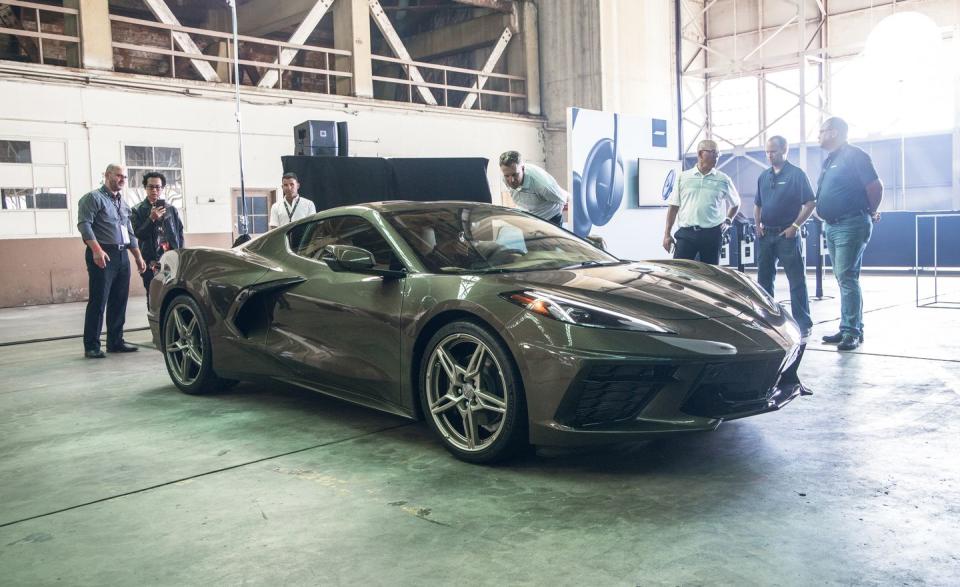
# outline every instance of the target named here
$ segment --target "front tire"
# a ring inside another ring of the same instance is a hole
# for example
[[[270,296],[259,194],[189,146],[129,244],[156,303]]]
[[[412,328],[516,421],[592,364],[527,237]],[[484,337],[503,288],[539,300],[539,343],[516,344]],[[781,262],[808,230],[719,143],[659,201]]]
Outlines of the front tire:
[[[434,334],[427,345],[420,371],[421,402],[428,425],[440,438],[445,447],[459,459],[474,463],[490,463],[507,459],[528,446],[527,417],[523,387],[514,362],[505,345],[486,329],[472,322],[458,321],[444,326]]]
[[[164,358],[168,372],[174,384],[185,393],[193,395],[212,392],[222,388],[226,382],[217,376],[212,367],[212,351],[208,329],[203,314],[195,300],[187,295],[180,295],[171,302],[164,316],[162,326],[162,338]]]

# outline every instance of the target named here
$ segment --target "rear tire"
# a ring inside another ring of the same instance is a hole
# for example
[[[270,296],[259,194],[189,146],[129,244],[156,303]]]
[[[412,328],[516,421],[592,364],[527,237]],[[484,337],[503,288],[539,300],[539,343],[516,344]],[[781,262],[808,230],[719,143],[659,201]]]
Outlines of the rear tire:
[[[217,376],[212,367],[212,349],[208,330],[203,314],[195,300],[187,295],[180,295],[173,300],[164,315],[162,323],[162,349],[167,369],[173,383],[183,392],[192,395],[208,393],[224,388],[228,382]]]
[[[505,345],[486,328],[470,321],[457,321],[440,328],[429,341],[420,368],[420,397],[426,421],[447,449],[459,459],[473,463],[491,463],[507,459],[529,447],[527,414],[523,387],[514,361]]]

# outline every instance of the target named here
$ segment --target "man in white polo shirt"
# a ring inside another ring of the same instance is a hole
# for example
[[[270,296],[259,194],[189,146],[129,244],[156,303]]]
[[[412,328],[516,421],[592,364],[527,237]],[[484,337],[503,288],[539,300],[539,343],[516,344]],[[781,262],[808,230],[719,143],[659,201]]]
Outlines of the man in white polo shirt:
[[[499,162],[505,183],[511,190],[511,197],[518,207],[538,217],[560,226],[562,222],[562,212],[569,195],[549,173],[537,166],[524,162],[520,153],[516,151],[506,151],[500,157]]]
[[[315,205],[311,200],[301,197],[298,192],[299,188],[298,176],[294,173],[289,172],[282,175],[282,189],[284,197],[272,206],[269,219],[269,228],[272,229],[312,215],[316,213]]]
[[[698,145],[698,161],[696,166],[681,173],[677,188],[667,200],[668,208],[663,246],[668,253],[673,249],[675,259],[699,260],[705,263],[718,264],[723,235],[731,225],[740,205],[740,197],[730,177],[715,168],[718,157],[717,144],[711,140],[703,140]],[[675,234],[671,234],[673,226],[678,220],[679,228]]]

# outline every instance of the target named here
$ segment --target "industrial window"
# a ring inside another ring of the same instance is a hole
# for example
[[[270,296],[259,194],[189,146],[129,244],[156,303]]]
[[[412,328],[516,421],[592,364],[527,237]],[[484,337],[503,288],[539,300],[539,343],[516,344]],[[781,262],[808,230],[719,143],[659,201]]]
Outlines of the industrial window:
[[[2,209],[7,210],[52,209],[67,209],[67,196],[65,187],[42,187],[40,188],[0,188],[0,195],[2,195]]]
[[[0,140],[0,163],[31,163],[31,150],[29,141],[6,140]]]
[[[143,176],[148,172],[154,171],[162,173],[166,179],[165,197],[167,202],[183,210],[183,188],[182,155],[181,149],[176,147],[161,147],[125,145],[124,150],[125,158],[128,174],[127,186],[128,194],[135,195],[129,203],[132,205],[144,199],[146,195],[142,185]]]
[[[0,210],[63,210],[68,209],[65,146],[62,141],[37,140],[0,139]]]

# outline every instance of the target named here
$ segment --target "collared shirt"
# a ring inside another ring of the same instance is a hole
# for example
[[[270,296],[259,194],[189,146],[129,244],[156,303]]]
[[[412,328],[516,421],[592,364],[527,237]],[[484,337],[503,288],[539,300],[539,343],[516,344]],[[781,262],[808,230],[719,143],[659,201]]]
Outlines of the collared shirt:
[[[132,248],[140,248],[130,220],[130,208],[119,194],[113,195],[107,189],[105,185],[98,189],[85,194],[80,200],[78,206],[78,229],[84,241],[95,240],[101,244],[114,245],[127,244]]]
[[[833,222],[840,218],[868,210],[869,206],[865,186],[879,178],[869,155],[861,149],[852,145],[844,144],[829,155],[824,162],[817,189],[817,215],[827,222]]]
[[[540,218],[550,219],[561,213],[564,205],[568,198],[567,192],[561,188],[555,179],[543,169],[535,165],[524,163],[524,178],[519,188],[511,189],[511,197],[518,207]]]
[[[165,250],[174,250],[182,248],[184,243],[183,230],[183,224],[177,208],[168,202],[166,206],[166,212],[161,221],[151,221],[150,216],[153,207],[147,198],[134,206],[131,212],[131,220],[135,234],[140,243],[143,257],[146,262],[159,260]],[[167,243],[167,249],[163,249],[162,242]]]
[[[815,199],[811,184],[803,170],[786,160],[779,174],[772,167],[761,173],[758,179],[758,187],[755,205],[762,208],[761,222],[765,225],[779,227],[787,227],[794,223],[803,205]]]
[[[285,197],[282,197],[272,206],[269,221],[269,227],[272,228],[285,225],[289,223],[312,215],[316,213],[314,202],[297,194],[292,203],[288,203]]]
[[[678,184],[678,189],[674,190],[666,202],[670,205],[679,206],[678,223],[680,227],[693,227],[710,228],[720,225],[727,216],[727,208],[741,205],[740,196],[730,177],[714,167],[706,174],[701,173],[697,165],[681,173]]]

